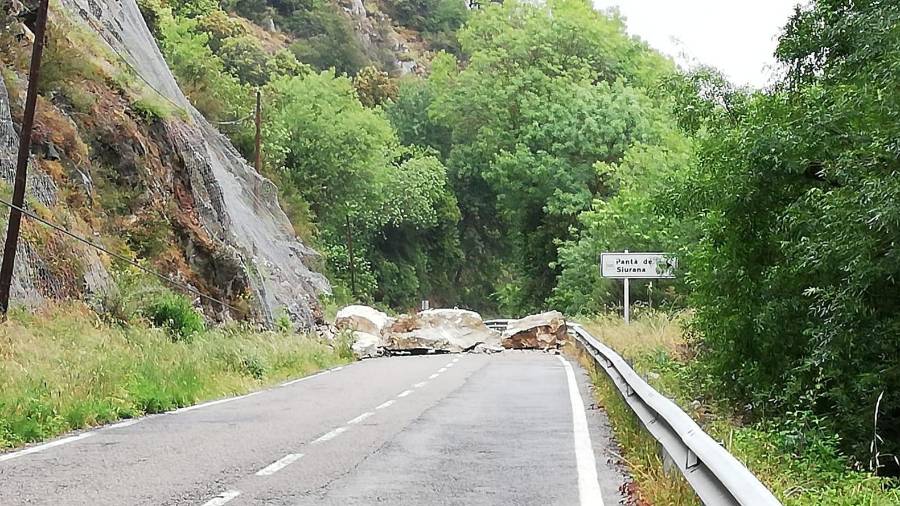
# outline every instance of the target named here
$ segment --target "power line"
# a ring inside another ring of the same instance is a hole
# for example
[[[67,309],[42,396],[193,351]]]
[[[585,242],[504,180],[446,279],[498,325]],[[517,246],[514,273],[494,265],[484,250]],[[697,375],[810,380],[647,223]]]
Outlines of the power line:
[[[69,237],[85,244],[117,259],[127,263],[144,272],[154,276],[172,285],[199,296],[200,297],[219,304],[232,310],[239,314],[242,312],[235,307],[214,297],[205,294],[187,284],[181,283],[153,270],[143,266],[135,261],[117,253],[111,251],[104,247],[71,232],[66,229],[43,218],[26,209],[15,205],[0,198],[0,203],[20,212],[25,216],[33,219]]]

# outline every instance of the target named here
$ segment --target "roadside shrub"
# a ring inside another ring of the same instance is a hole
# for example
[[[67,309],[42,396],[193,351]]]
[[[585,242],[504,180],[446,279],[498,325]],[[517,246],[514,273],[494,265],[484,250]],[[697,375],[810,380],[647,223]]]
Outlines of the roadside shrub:
[[[168,329],[171,333],[174,341],[189,341],[196,334],[203,331],[205,327],[202,317],[186,297],[168,292],[159,296],[149,304],[145,310],[145,314],[155,326]]]
[[[340,359],[350,361],[355,360],[352,349],[353,337],[352,332],[346,330],[342,330],[335,335],[335,337],[332,346],[335,352]]]
[[[240,357],[240,369],[242,373],[258,380],[262,379],[265,376],[267,369],[266,365],[262,358],[254,354],[245,354]]]
[[[289,315],[283,310],[279,312],[279,313],[275,319],[274,324],[276,330],[283,333],[290,333],[293,329],[293,323]]]

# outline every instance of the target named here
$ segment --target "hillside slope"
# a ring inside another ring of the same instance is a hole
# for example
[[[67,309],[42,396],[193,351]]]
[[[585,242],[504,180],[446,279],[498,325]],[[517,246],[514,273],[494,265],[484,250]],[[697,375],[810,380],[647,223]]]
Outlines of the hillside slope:
[[[283,310],[302,326],[311,326],[320,318],[318,295],[330,291],[326,278],[308,267],[318,255],[298,240],[277,201],[275,187],[248,166],[231,144],[189,103],[174,80],[134,0],[63,0],[52,18],[35,139],[35,181],[46,176],[63,189],[65,199],[40,202],[57,213],[71,217],[70,224],[131,255],[143,258],[155,267],[237,307],[256,319],[271,323]],[[12,88],[14,110],[24,100],[25,70],[29,52],[26,10],[9,2],[4,10],[9,13],[3,47],[6,86]],[[49,296],[84,296],[83,281],[67,293],[50,293],[44,288],[22,285],[17,296],[31,299]],[[74,278],[88,278],[81,254],[74,250],[78,265],[58,271]],[[72,245],[58,246],[58,253],[72,252]],[[214,308],[221,318],[234,311]],[[24,248],[41,249],[29,244],[27,235]]]

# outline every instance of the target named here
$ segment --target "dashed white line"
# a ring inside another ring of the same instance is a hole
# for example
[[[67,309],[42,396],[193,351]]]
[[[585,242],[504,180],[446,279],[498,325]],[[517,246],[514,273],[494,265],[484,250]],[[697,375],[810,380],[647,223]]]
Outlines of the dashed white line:
[[[227,503],[241,494],[240,491],[233,490],[229,490],[222,493],[217,496],[209,501],[203,504],[203,506],[221,506]]]
[[[303,454],[289,454],[255,473],[258,476],[268,476],[272,475],[303,457]]]
[[[452,362],[455,363],[459,362],[460,359],[458,358],[454,358]]]
[[[325,442],[335,438],[336,437],[348,429],[345,427],[339,427],[325,434],[317,439],[313,441],[313,444]]]
[[[401,398],[405,397],[413,393],[412,390],[405,390],[405,391],[400,393],[400,394],[396,397]]]
[[[51,442],[10,453],[0,455],[0,462],[10,460],[19,457],[40,452],[55,447],[70,443],[90,437],[95,434],[92,432],[86,432],[78,435],[60,439]]]
[[[446,368],[451,368],[456,364],[452,362],[451,362],[446,365]]]
[[[376,410],[380,410],[388,407],[394,404],[395,402],[395,400],[390,400],[380,405],[375,408]]]
[[[586,417],[585,408],[572,367],[563,357],[558,356],[564,367],[567,380],[573,419],[573,429],[580,501],[581,506],[604,504],[597,474],[597,468]]]
[[[448,368],[444,367],[440,369],[439,368],[438,373],[442,373],[447,371],[447,369]]]
[[[357,424],[361,422],[375,413],[372,412],[366,412],[351,420],[347,422],[347,425],[352,425]]]
[[[435,373],[430,376],[429,377],[430,380],[433,379],[437,378],[439,375],[439,373]]]
[[[413,385],[414,388],[420,388],[424,387],[427,383],[427,381],[422,381],[424,382],[420,382]]]

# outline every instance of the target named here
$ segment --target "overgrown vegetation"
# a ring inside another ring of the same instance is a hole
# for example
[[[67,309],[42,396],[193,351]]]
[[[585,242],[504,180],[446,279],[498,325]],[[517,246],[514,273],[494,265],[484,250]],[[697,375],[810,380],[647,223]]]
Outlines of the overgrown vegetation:
[[[345,350],[336,350],[314,339],[292,333],[262,331],[236,325],[194,331],[190,340],[180,339],[183,326],[174,333],[167,323],[197,312],[188,305],[185,309],[180,302],[174,305],[179,312],[159,328],[142,319],[131,320],[127,325],[106,322],[93,310],[80,303],[59,304],[31,313],[21,310],[12,313],[9,321],[0,327],[0,374],[3,378],[3,387],[0,391],[0,450],[48,438],[68,431],[147,414],[167,411],[203,400],[244,393],[286,378],[304,375],[350,360]],[[160,300],[174,301],[178,296],[170,294]]]
[[[833,434],[854,465],[897,474],[900,449],[900,346],[896,292],[899,188],[896,183],[897,92],[892,71],[900,67],[900,8],[890,3],[813,1],[797,11],[784,30],[777,53],[785,74],[769,91],[737,90],[712,68],[680,73],[671,62],[628,35],[620,18],[597,12],[583,0],[487,4],[462,14],[455,2],[384,1],[377,6],[406,27],[430,33],[452,33],[453,45],[429,59],[429,76],[398,79],[374,60],[338,54],[339,62],[293,48],[300,65],[260,64],[275,59],[275,50],[253,51],[252,33],[226,10],[281,30],[300,46],[337,44],[354,52],[325,3],[291,1],[171,2],[161,4],[172,13],[157,23],[166,53],[183,83],[201,75],[199,90],[238,90],[211,100],[231,118],[249,111],[250,86],[263,86],[269,110],[265,128],[266,170],[279,182],[296,224],[324,253],[338,294],[403,309],[420,298],[512,316],[551,306],[573,313],[596,313],[622,304],[620,284],[600,278],[596,262],[600,252],[625,249],[671,251],[680,257],[679,281],[634,285],[633,296],[672,308],[693,307],[697,359],[719,383],[719,392],[749,420],[787,421],[808,410]],[[350,294],[348,230],[355,240],[356,293]],[[231,136],[249,154],[249,135],[243,130]],[[195,59],[215,70],[194,73]],[[878,399],[879,434],[871,432]],[[201,105],[216,93],[191,95]]]
[[[248,159],[254,154],[252,115],[256,88],[264,96],[264,172],[279,185],[281,201],[298,235],[321,250],[338,301],[354,299],[397,308],[412,308],[419,299],[513,316],[552,306],[572,314],[597,314],[622,304],[620,284],[600,278],[596,262],[600,252],[625,249],[671,251],[680,258],[678,281],[632,285],[633,297],[672,309],[690,307],[690,368],[665,354],[655,354],[662,379],[691,375],[716,396],[715,410],[741,420],[735,451],[785,450],[760,456],[759,469],[804,466],[817,454],[824,467],[796,469],[797,487],[818,490],[828,476],[851,487],[833,493],[839,504],[854,486],[865,499],[870,479],[847,468],[900,475],[900,301],[897,297],[900,184],[897,179],[900,48],[900,7],[889,2],[813,0],[796,12],[782,34],[777,54],[785,75],[766,91],[738,90],[711,68],[684,72],[626,32],[621,18],[597,12],[584,0],[488,3],[470,10],[455,0],[387,0],[369,3],[365,35],[340,4],[327,0],[140,0],[141,8],[182,88],[200,111],[224,130]],[[137,188],[147,160],[118,160],[114,149],[145,144],[151,128],[176,114],[126,72],[96,64],[102,51],[62,25],[51,30],[45,73],[38,147],[62,151],[62,162],[43,167],[59,181],[76,163],[95,166],[96,205],[77,187],[64,190],[85,216],[104,215],[107,226],[121,233],[115,245],[131,255],[185,262],[171,251],[175,228],[162,207],[146,204]],[[167,327],[168,346],[191,347],[216,330],[202,330],[189,302],[175,297],[152,306],[141,297],[108,307],[114,322],[144,318]],[[416,62],[422,75],[399,76],[394,55],[381,52],[392,19],[398,30],[421,35],[436,52]],[[126,142],[90,123],[99,106],[124,109],[134,122]],[[6,51],[5,81],[13,89],[26,64],[23,50]],[[95,139],[81,141],[59,111],[69,111]],[[258,359],[237,360],[255,377],[267,375]],[[35,230],[35,243],[54,245]],[[777,460],[774,455],[799,455],[798,460]],[[6,33],[3,47],[18,47]]]
[[[900,502],[898,483],[863,471],[852,470],[848,458],[840,450],[837,439],[827,424],[809,409],[792,412],[786,419],[775,421],[753,421],[742,419],[720,398],[717,379],[710,376],[693,359],[693,344],[683,338],[683,327],[692,317],[684,313],[671,316],[665,313],[648,311],[640,314],[631,325],[625,325],[618,316],[598,317],[584,323],[592,333],[623,356],[654,388],[673,399],[765,483],[786,506],[825,505],[891,505]],[[700,504],[680,475],[664,476],[655,440],[645,432],[604,373],[594,371],[595,394],[608,413],[637,487],[633,491],[637,499],[653,504],[693,505]]]

